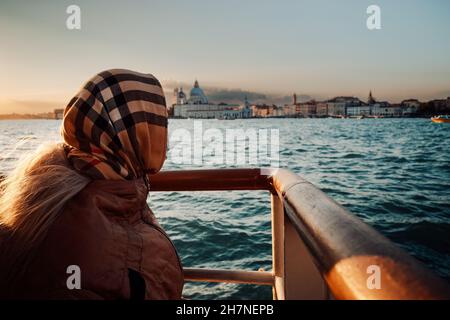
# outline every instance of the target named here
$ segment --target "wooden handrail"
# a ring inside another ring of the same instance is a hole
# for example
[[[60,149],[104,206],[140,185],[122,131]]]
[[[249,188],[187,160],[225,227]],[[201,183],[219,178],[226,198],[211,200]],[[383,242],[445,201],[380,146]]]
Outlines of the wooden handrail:
[[[433,274],[420,263],[397,247],[394,244],[357,218],[310,183],[293,173],[284,169],[270,171],[257,169],[216,169],[212,170],[164,171],[150,177],[151,191],[212,191],[235,190],[267,190],[281,199],[287,216],[308,249],[334,297],[339,299],[450,299],[450,290],[447,283]],[[374,288],[367,284],[374,266],[379,269],[381,277],[380,288]],[[216,280],[222,277],[216,275]],[[237,275],[233,272],[228,275]]]
[[[150,186],[151,191],[214,191],[237,190],[273,190],[268,175],[262,175],[260,169],[216,169],[214,170],[197,170],[175,171],[162,171],[157,174],[150,177]]]
[[[221,269],[214,269],[192,268],[185,268],[184,271],[185,280],[195,281],[218,282],[249,284],[265,285],[274,286],[274,277],[271,272],[259,271],[240,271]]]
[[[450,295],[450,290],[447,283],[433,274],[420,263],[373,229],[353,215],[310,183],[293,173],[286,170],[280,170],[273,177],[272,183],[277,191],[281,193],[284,200],[286,214],[293,223],[299,235],[315,258],[316,264],[323,275],[334,297],[340,299],[448,299]],[[371,287],[368,283],[371,273],[374,268],[380,271],[381,280],[379,289]]]

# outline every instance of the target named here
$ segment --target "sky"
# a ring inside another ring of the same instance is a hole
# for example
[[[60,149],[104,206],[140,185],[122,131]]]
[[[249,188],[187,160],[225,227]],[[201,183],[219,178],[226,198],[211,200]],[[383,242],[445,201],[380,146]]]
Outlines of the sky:
[[[62,0],[46,1],[0,0],[0,113],[21,112],[35,113],[64,106],[86,80],[98,72],[110,68],[125,68],[154,74],[163,84],[170,102],[173,86],[183,85],[188,92],[196,78],[209,93],[219,93],[220,97],[240,92],[266,96],[268,100],[284,99],[294,93],[324,99],[339,95],[354,95],[366,100],[371,89],[377,99],[397,102],[409,97],[422,99],[444,98],[450,94],[450,1],[444,0],[270,0],[194,0],[188,1],[168,0],[128,1],[95,0]],[[81,30],[69,30],[66,26],[66,8],[73,3],[81,8]],[[367,6],[377,4],[381,9],[381,30],[371,30],[366,27]]]

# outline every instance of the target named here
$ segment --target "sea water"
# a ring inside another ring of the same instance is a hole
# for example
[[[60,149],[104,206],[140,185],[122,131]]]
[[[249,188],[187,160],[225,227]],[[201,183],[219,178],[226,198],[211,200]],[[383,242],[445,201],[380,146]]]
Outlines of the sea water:
[[[433,123],[427,119],[251,119],[230,121],[202,120],[203,129],[215,128],[220,130],[246,128],[279,130],[279,166],[291,170],[307,179],[357,216],[425,264],[437,274],[450,281],[450,125]],[[185,267],[196,267],[255,270],[262,268],[268,272],[271,268],[271,246],[270,197],[266,191],[230,191],[226,192],[175,192],[151,193],[147,201],[176,245]],[[42,142],[50,140],[59,140],[59,129],[61,122],[57,120],[0,120],[0,172],[8,172],[13,166],[17,158],[33,149]],[[186,283],[184,297],[198,299],[271,299],[271,288],[260,286],[213,283]],[[169,143],[169,154],[163,170],[174,170],[227,167],[226,164],[206,165],[182,164],[171,161],[170,152],[174,145]],[[193,130],[193,120],[169,120],[169,136],[178,129]]]

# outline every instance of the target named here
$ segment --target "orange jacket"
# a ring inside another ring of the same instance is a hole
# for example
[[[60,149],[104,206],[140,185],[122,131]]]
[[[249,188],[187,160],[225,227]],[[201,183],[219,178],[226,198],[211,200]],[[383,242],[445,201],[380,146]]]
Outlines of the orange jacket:
[[[157,222],[155,217],[146,202],[148,192],[143,180],[126,181],[96,180],[87,185],[79,194],[67,202],[65,208],[50,229],[44,241],[37,251],[25,274],[15,286],[24,298],[52,299],[180,299],[184,282],[182,266],[174,246],[164,231]],[[67,285],[68,280],[74,273],[68,266],[79,266],[81,288],[69,289]]]

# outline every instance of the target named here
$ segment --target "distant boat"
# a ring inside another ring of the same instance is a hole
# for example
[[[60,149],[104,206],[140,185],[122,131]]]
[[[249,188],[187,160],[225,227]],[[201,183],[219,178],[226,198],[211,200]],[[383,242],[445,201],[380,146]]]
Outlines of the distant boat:
[[[450,123],[450,116],[448,115],[440,115],[438,116],[432,117],[431,120],[435,123]]]

